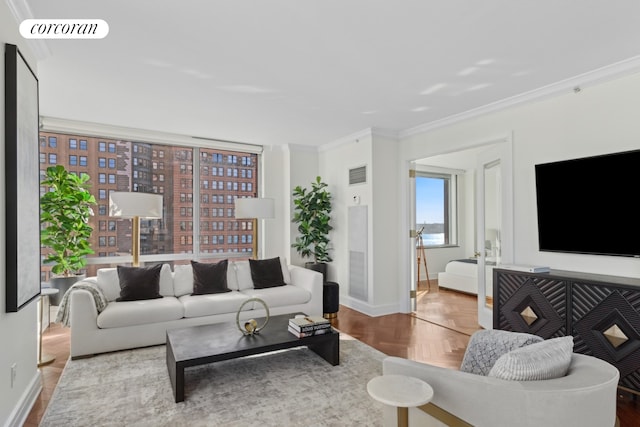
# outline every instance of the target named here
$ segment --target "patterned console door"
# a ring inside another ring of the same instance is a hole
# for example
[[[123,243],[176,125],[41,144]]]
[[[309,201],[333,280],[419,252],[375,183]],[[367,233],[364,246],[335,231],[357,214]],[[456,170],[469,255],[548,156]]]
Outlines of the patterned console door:
[[[494,328],[504,330],[534,334],[546,339],[567,335],[567,281],[544,274],[532,274],[494,269]]]
[[[604,360],[616,366],[620,372],[620,385],[634,391],[640,391],[640,289],[636,288],[612,286],[605,284],[595,284],[575,282],[572,285],[572,334],[574,338],[574,351],[578,353],[589,354]]]
[[[574,352],[591,355],[609,362],[620,371],[620,386],[640,395],[640,279],[557,270],[553,270],[549,273],[529,273],[510,270],[494,269],[494,328],[498,329],[535,334],[546,339],[566,335],[574,336]]]

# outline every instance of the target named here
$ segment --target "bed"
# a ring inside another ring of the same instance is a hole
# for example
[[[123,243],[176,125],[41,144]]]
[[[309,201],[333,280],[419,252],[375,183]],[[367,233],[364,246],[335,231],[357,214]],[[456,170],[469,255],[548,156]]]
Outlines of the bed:
[[[445,272],[438,272],[438,286],[440,287],[467,293],[477,295],[478,291],[477,274],[478,272],[477,259],[472,258],[468,259],[462,259],[449,261],[445,268]],[[490,281],[492,274],[491,269],[488,269],[487,277]],[[487,261],[487,265],[495,265],[495,262]],[[491,291],[491,286],[488,286],[487,290]],[[488,295],[493,292],[487,292]]]

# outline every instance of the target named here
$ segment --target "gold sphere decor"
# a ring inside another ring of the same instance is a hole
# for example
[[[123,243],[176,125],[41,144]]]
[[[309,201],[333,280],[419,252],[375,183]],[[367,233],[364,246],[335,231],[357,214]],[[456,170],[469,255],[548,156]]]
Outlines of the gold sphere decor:
[[[242,303],[237,312],[236,317],[236,323],[238,328],[245,336],[250,335],[258,334],[267,324],[270,316],[268,307],[265,301],[259,298],[250,298]],[[257,302],[263,305],[266,311],[266,317],[263,324],[259,326],[255,319],[250,319],[246,321],[241,326],[240,319],[240,313],[242,312],[242,308],[249,302]]]

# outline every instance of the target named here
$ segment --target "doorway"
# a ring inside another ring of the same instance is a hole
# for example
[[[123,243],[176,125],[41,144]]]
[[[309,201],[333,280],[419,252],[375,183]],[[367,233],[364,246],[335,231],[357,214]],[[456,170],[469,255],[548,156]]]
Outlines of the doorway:
[[[492,328],[492,268],[499,261],[507,262],[512,245],[511,220],[511,137],[507,137],[484,142],[470,148],[415,160],[411,165],[414,170],[411,191],[410,212],[412,228],[417,232],[421,230],[438,231],[438,221],[425,221],[421,199],[419,177],[423,171],[436,171],[457,176],[455,201],[448,206],[456,210],[446,217],[450,222],[446,241],[440,238],[437,244],[426,244],[433,241],[433,236],[420,235],[425,243],[423,251],[419,246],[417,237],[411,240],[412,267],[411,304],[412,314],[416,317],[469,335],[479,328]],[[457,274],[467,275],[474,288],[467,284],[458,286],[455,280],[438,281],[439,277],[449,279]],[[459,261],[448,266],[455,271],[449,277],[438,273],[446,273],[447,267],[451,261]],[[444,229],[448,220],[436,217]],[[428,281],[424,270],[429,272]]]

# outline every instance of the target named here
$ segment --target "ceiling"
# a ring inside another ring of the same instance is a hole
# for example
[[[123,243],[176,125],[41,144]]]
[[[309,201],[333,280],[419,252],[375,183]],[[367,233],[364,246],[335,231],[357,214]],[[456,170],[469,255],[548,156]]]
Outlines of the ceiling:
[[[109,36],[100,40],[46,40],[47,53],[38,62],[41,115],[187,135],[265,145],[292,144],[316,146],[329,143],[368,128],[378,128],[394,134],[406,134],[419,127],[528,96],[560,83],[573,84],[590,73],[599,77],[636,69],[640,59],[640,2],[629,0],[480,0],[293,0],[245,1],[69,0],[26,0],[34,18],[101,18],[109,24]]]

